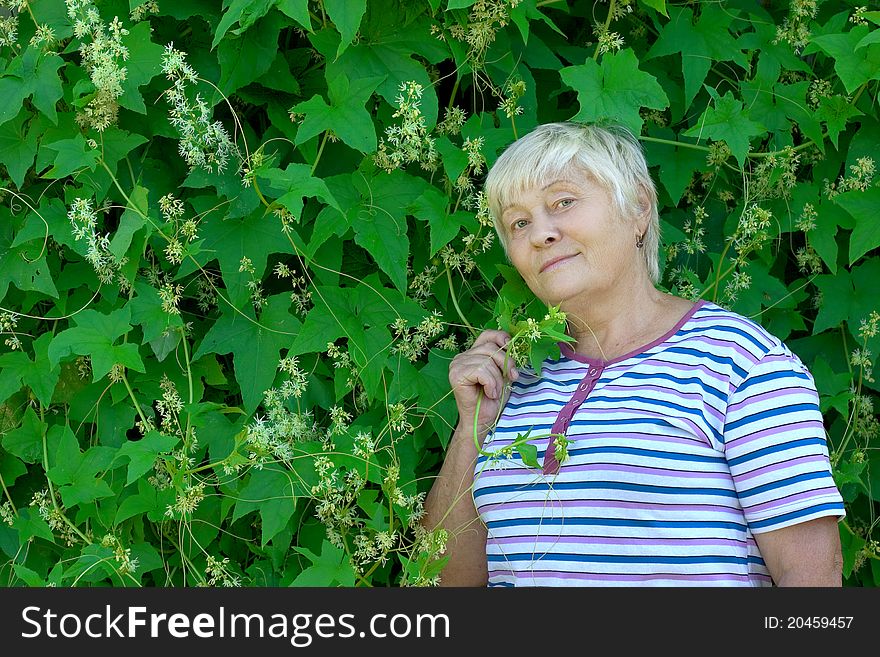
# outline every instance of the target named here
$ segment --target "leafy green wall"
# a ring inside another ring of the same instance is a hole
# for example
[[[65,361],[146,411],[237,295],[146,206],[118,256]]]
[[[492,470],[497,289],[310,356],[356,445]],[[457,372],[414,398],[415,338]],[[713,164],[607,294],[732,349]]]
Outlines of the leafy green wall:
[[[418,529],[421,505],[457,418],[447,380],[448,361],[482,328],[543,317],[494,240],[480,181],[502,148],[540,122],[574,119],[619,121],[641,135],[660,194],[662,287],[689,298],[707,298],[757,320],[788,343],[813,370],[826,420],[835,475],[847,503],[847,518],[840,524],[847,585],[873,586],[880,582],[876,509],[880,493],[880,455],[872,364],[878,347],[880,196],[873,157],[879,150],[880,10],[854,2],[724,0],[719,2],[508,0],[225,0],[1,0],[0,5],[0,429],[0,582],[6,585],[422,585],[434,583],[443,537]]]

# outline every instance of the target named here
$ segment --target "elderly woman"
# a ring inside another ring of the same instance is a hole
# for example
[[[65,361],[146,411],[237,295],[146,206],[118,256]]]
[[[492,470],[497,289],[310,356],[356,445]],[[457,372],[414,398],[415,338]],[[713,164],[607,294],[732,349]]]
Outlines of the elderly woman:
[[[504,350],[511,336],[488,329],[450,363],[449,375],[460,418],[440,472],[428,496],[425,524],[449,530],[448,561],[441,575],[441,584],[452,586],[700,586],[840,586],[841,560],[837,520],[845,514],[842,500],[831,475],[825,432],[814,382],[806,367],[781,341],[750,320],[703,300],[696,303],[657,290],[659,231],[656,194],[639,142],[625,130],[568,123],[542,125],[510,146],[489,172],[485,187],[499,236],[510,260],[539,299],[566,312],[572,345],[561,344],[561,358],[546,360],[541,373],[516,369]],[[527,467],[519,456],[490,457],[530,430],[543,468]],[[556,450],[556,436],[566,436],[567,451]]]

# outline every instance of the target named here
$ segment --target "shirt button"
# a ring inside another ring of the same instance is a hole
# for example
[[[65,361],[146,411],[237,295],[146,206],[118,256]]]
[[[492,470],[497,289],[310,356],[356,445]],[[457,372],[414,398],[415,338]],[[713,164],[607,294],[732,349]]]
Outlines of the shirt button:
[[[590,368],[588,372],[590,374],[588,375],[594,376],[598,373],[598,369],[596,368]]]
[[[587,390],[588,386],[586,383],[581,383],[583,384],[580,384],[578,389],[581,391],[583,391]]]

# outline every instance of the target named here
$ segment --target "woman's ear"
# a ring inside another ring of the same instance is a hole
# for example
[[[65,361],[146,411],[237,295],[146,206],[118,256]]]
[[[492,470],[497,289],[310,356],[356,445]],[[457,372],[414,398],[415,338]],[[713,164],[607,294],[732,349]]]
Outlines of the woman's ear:
[[[648,228],[652,212],[651,201],[651,197],[644,185],[639,185],[637,196],[638,205],[637,226],[639,235],[644,235]]]

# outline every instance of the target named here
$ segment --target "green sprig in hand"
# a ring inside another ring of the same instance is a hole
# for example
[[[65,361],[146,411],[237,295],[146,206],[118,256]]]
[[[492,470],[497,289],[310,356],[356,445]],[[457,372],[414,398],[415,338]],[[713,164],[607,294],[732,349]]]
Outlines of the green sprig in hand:
[[[559,342],[575,342],[574,338],[566,334],[566,314],[556,306],[551,306],[540,320],[526,313],[531,305],[515,305],[502,295],[499,299],[498,327],[512,336],[507,347],[507,356],[514,359],[517,367],[529,366],[540,377],[543,363],[547,358],[560,356]],[[537,455],[537,447],[528,441],[548,437],[553,434],[532,435],[531,429],[524,434],[520,433],[513,442],[502,449],[491,452],[484,451],[480,445],[477,423],[482,392],[477,403],[477,411],[475,415],[474,439],[480,454],[491,458],[512,457],[514,452],[518,452],[524,464],[529,467],[541,468]],[[567,456],[567,440],[564,435],[556,434],[555,447],[555,456],[561,464]]]

